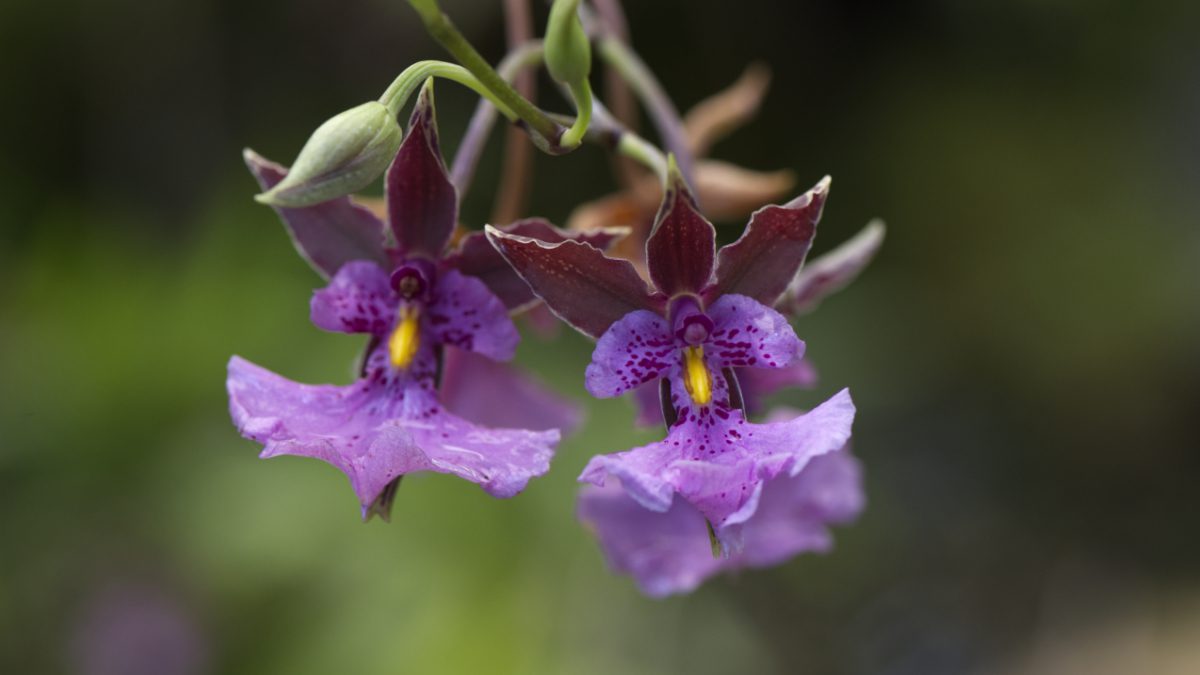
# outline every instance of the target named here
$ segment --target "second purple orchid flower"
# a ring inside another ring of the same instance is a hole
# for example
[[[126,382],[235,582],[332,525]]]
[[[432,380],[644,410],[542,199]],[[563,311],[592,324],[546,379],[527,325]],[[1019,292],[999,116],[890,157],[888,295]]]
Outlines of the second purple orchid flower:
[[[633,576],[646,594],[657,597],[691,591],[711,576],[740,569],[775,566],[799,554],[828,552],[833,546],[829,525],[848,523],[858,517],[866,503],[860,464],[847,447],[812,459],[796,476],[780,477],[766,484],[754,519],[744,527],[742,552],[714,558],[705,542],[706,520],[693,506],[677,500],[667,512],[654,512],[643,507],[615,484],[585,486],[579,496],[578,517],[594,531],[614,571]],[[866,267],[882,244],[885,226],[877,220],[847,241],[817,259],[806,261],[775,306],[786,315],[797,318],[813,310],[824,298],[846,286]],[[783,368],[734,368],[745,410],[750,415],[762,414],[767,395],[789,388],[813,388],[818,374],[806,357]],[[658,383],[648,383],[633,391],[640,425],[662,424],[662,413]],[[799,411],[779,407],[768,414],[767,421],[777,422],[796,417]]]
[[[724,557],[739,555],[753,528],[769,482],[798,476],[813,459],[842,449],[850,436],[855,407],[845,390],[811,411],[784,421],[755,424],[746,419],[734,369],[781,369],[800,360],[804,347],[783,315],[773,309],[805,259],[827,194],[828,180],[786,206],[768,206],[755,213],[741,239],[717,252],[714,227],[703,218],[681,177],[673,170],[657,220],[646,245],[650,289],[628,261],[610,258],[583,242],[549,242],[489,228],[490,239],[551,310],[580,331],[599,339],[585,377],[588,390],[597,397],[613,397],[648,383],[659,382],[668,430],[665,440],[621,453],[594,456],[579,480],[606,488],[610,479],[618,482],[626,495],[647,511],[669,514],[680,508],[698,515]],[[642,585],[653,595],[684,590],[685,581]]]

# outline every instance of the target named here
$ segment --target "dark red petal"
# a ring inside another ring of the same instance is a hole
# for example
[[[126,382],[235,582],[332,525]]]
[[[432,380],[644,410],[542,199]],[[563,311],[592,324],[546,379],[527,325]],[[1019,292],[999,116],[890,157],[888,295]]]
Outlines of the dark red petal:
[[[507,234],[488,225],[486,232],[489,240],[554,313],[580,331],[593,337],[599,337],[616,321],[633,311],[645,309],[662,313],[663,301],[653,296],[631,263],[626,260],[609,258],[591,244],[571,240],[549,243],[518,235]]]
[[[748,296],[768,306],[773,306],[783,293],[802,264],[815,236],[817,223],[828,194],[830,179],[826,177],[807,193],[782,206],[765,206],[753,214],[744,234],[734,243],[722,248],[718,256],[716,294],[739,294]]]
[[[659,290],[667,296],[673,296],[679,293],[697,293],[707,285],[712,275],[715,252],[715,229],[697,210],[695,201],[673,163],[664,198],[646,245],[647,261],[650,277]]]
[[[457,269],[465,274],[481,279],[496,296],[511,310],[521,309],[538,300],[527,284],[489,241],[484,231],[477,231],[464,237],[456,250],[445,257],[444,264]],[[607,228],[584,232],[572,232],[559,229],[544,219],[533,218],[518,221],[498,229],[502,232],[536,239],[550,243],[572,240],[584,242],[603,250],[628,233],[627,228]]]
[[[398,250],[405,256],[419,254],[435,259],[441,256],[452,234],[457,219],[457,192],[448,175],[439,150],[432,87],[429,82],[422,89],[413,110],[406,136],[387,174],[386,181],[386,194],[389,222],[395,236]]]
[[[331,278],[344,263],[354,260],[368,260],[384,265],[388,264],[384,250],[384,224],[368,210],[352,203],[348,197],[341,197],[306,207],[292,208],[276,208],[298,252],[324,278]],[[244,160],[264,191],[268,190],[287,176],[287,169],[262,157],[250,149],[243,152]]]

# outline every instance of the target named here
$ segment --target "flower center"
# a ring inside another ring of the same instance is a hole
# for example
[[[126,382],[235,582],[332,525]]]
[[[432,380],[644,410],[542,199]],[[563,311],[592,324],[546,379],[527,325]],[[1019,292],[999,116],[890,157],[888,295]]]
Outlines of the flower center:
[[[684,347],[684,378],[685,388],[695,404],[700,405],[707,405],[712,400],[712,380],[703,358],[703,349],[702,345]]]
[[[388,340],[389,357],[392,365],[398,369],[405,369],[411,364],[419,348],[419,309],[414,305],[403,304],[399,310],[399,321]]]
[[[685,295],[674,298],[671,302],[668,314],[675,336],[689,345],[698,345],[707,340],[714,327],[712,320],[701,309],[697,298]]]

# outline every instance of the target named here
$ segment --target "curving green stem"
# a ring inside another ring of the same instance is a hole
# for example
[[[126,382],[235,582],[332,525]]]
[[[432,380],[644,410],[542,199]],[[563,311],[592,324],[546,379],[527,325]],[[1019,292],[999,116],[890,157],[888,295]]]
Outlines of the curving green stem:
[[[635,133],[613,117],[599,100],[593,99],[592,120],[584,135],[584,140],[613,149],[620,155],[635,161],[653,171],[659,179],[665,183],[668,172],[668,160],[662,151],[650,142]]]
[[[570,87],[570,92],[577,111],[577,115],[573,124],[562,136],[561,143],[565,148],[572,148],[578,146],[582,141],[591,121],[593,104],[591,88],[587,80],[582,80],[580,84]]]
[[[603,36],[598,40],[598,50],[604,60],[631,86],[646,108],[658,131],[667,150],[675,155],[681,172],[689,184],[693,185],[692,176],[694,161],[678,111],[647,66],[630,47],[615,37]]]
[[[527,127],[545,140],[550,147],[558,147],[563,130],[561,126],[514,90],[474,48],[441,10],[436,0],[409,0],[409,4],[418,12],[427,30],[489,92],[487,96],[504,113],[506,109],[511,115],[505,114],[512,119],[520,119]]]
[[[643,165],[655,172],[660,181],[665,182],[667,178],[667,160],[661,151],[655,146],[631,131],[625,131],[619,138],[616,149],[618,153]]]
[[[413,93],[430,77],[438,77],[454,81],[467,87],[486,98],[507,118],[514,121],[518,118],[516,114],[504,101],[499,99],[476,78],[471,72],[461,66],[441,61],[429,60],[414,63],[404,70],[391,84],[379,99],[393,115],[398,115]]]
[[[495,119],[496,109],[488,98],[479,102],[472,116],[451,164],[451,178],[461,195],[467,192],[479,159]],[[507,80],[513,80],[522,72],[542,62],[543,47],[540,41],[529,41],[519,46],[509,53],[500,63],[497,68],[498,73]]]

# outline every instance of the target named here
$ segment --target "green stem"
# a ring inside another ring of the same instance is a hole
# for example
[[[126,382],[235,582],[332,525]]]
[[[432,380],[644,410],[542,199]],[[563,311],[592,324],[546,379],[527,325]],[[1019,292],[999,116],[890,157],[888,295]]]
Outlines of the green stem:
[[[614,37],[604,36],[598,42],[598,50],[602,57],[633,89],[646,108],[658,131],[667,150],[675,155],[681,171],[687,181],[692,185],[692,170],[694,162],[679,113],[649,69],[630,47]]]
[[[667,160],[660,150],[655,146],[631,131],[625,131],[620,137],[616,147],[618,153],[633,160],[654,171],[658,178],[665,183],[667,176]]]
[[[557,146],[563,129],[543,112],[523,97],[504,80],[464,37],[440,8],[435,0],[409,0],[409,4],[415,8],[429,33],[490,92],[489,100],[493,101],[502,112],[508,110],[513,114],[510,119],[520,119],[534,132],[543,138],[552,146]]]
[[[451,177],[461,196],[467,192],[479,159],[495,119],[496,108],[485,98],[478,103],[457,150],[451,165]],[[516,48],[500,62],[497,69],[500,75],[507,80],[514,80],[520,73],[541,62],[543,52],[541,41],[530,41]],[[521,143],[527,142],[522,138]]]
[[[666,156],[655,146],[616,120],[600,101],[593,99],[592,120],[583,138],[592,143],[613,149],[619,154],[637,162],[650,169],[665,183],[668,171],[668,162]]]
[[[514,121],[519,117],[504,101],[498,98],[469,71],[461,66],[441,61],[428,60],[415,63],[408,67],[396,78],[379,99],[393,115],[398,115],[413,93],[430,77],[438,77],[456,82],[471,89],[490,101],[506,118]]]
[[[569,88],[576,108],[577,114],[573,124],[562,136],[561,143],[565,148],[575,148],[581,143],[591,121],[593,104],[591,88],[587,80],[582,80],[581,84]]]

